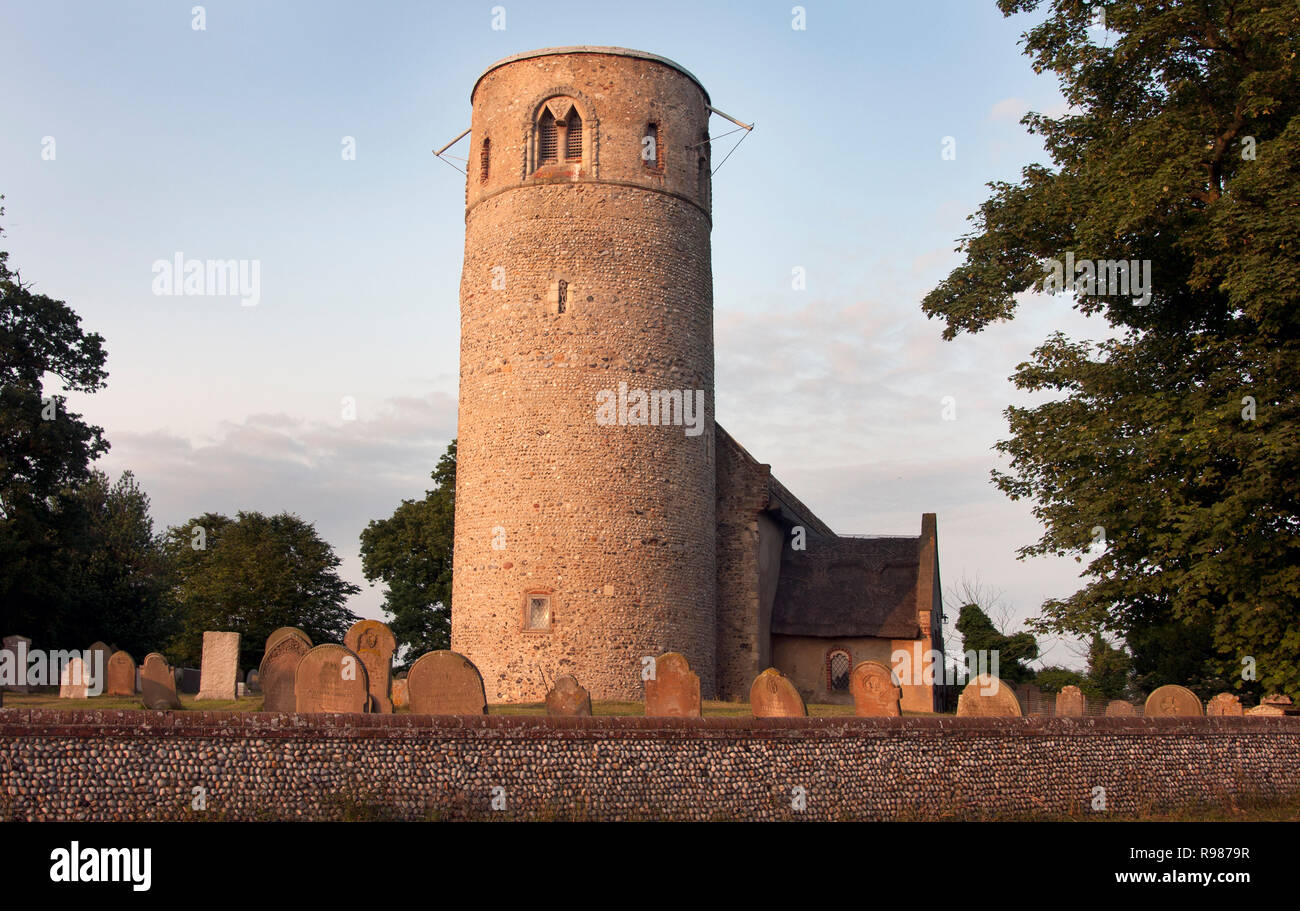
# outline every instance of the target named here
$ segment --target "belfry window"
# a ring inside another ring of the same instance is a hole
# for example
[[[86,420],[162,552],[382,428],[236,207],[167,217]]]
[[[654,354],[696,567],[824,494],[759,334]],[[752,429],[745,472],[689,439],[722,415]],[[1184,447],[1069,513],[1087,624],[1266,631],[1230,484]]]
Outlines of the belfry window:
[[[557,161],[557,125],[555,119],[548,107],[543,113],[538,123],[538,161],[540,165],[552,164]]]
[[[848,692],[851,667],[851,658],[847,651],[840,649],[833,649],[827,654],[828,688],[829,692]]]
[[[565,155],[566,161],[581,161],[583,156],[583,139],[582,135],[583,127],[582,119],[575,109],[570,109],[566,122],[566,128]]]

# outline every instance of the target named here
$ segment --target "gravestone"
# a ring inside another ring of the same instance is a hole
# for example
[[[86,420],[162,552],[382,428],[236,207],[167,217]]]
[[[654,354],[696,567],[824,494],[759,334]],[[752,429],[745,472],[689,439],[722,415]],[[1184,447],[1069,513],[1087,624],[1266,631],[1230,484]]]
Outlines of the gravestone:
[[[268,646],[258,670],[260,684],[263,694],[263,712],[293,712],[297,710],[295,691],[295,680],[298,663],[312,648],[306,637],[288,633],[277,636],[278,631],[268,638]]]
[[[179,709],[181,704],[177,694],[174,670],[168,664],[165,658],[157,653],[150,653],[145,658],[140,670],[140,685],[142,701],[145,708],[158,710]]]
[[[3,637],[3,650],[12,654],[8,660],[12,669],[11,679],[15,682],[2,688],[12,692],[29,693],[35,689],[33,684],[16,682],[26,679],[27,658],[32,640],[26,637],[15,635]]]
[[[561,717],[592,716],[592,708],[589,692],[579,684],[573,675],[562,675],[556,679],[554,685],[547,693],[545,702],[548,716]]]
[[[200,687],[196,700],[233,700],[237,698],[237,686],[239,671],[240,633],[234,632],[204,631],[203,636]]]
[[[60,681],[59,698],[66,698],[83,699],[87,698],[87,671],[84,660],[75,654],[64,664],[60,672]]]
[[[416,660],[410,669],[407,677],[410,711],[414,714],[457,715],[462,714],[481,715],[487,713],[485,692],[481,675],[475,665],[462,655],[448,650],[440,650],[427,653]]]
[[[700,681],[697,675],[691,671],[687,659],[679,653],[668,653],[657,658],[654,665],[654,677],[644,681],[645,697],[644,714],[648,717],[702,717]]]
[[[768,668],[759,674],[752,683],[749,695],[751,712],[754,717],[801,717],[807,715],[807,710],[803,700],[794,684],[776,668]]]
[[[391,673],[392,659],[397,647],[395,636],[387,625],[377,620],[360,620],[345,633],[344,645],[360,656],[366,666],[372,700],[372,712],[391,714],[393,710],[393,702],[391,698]]]
[[[1010,687],[992,675],[980,674],[970,681],[959,695],[957,713],[958,717],[1022,717],[1022,712],[1019,703]]]
[[[1086,713],[1086,698],[1078,687],[1074,685],[1066,685],[1056,694],[1055,713],[1057,717],[1083,717]]]
[[[409,692],[407,679],[404,677],[393,680],[391,691],[394,709],[409,707]]]
[[[1135,717],[1137,713],[1136,709],[1130,702],[1116,699],[1108,702],[1105,711],[1105,715],[1109,717]]]
[[[369,703],[369,689],[365,665],[357,654],[343,645],[323,644],[310,649],[299,661],[295,673],[294,693],[297,713],[364,713]]]
[[[1206,715],[1215,717],[1234,716],[1244,716],[1244,712],[1239,695],[1225,692],[1216,695],[1209,700],[1206,705]]]
[[[1175,685],[1164,685],[1156,689],[1148,696],[1144,708],[1144,717],[1199,717],[1203,715],[1201,703],[1196,695],[1186,688]]]
[[[199,692],[201,680],[201,669],[182,667],[173,668],[176,687],[179,693],[195,694]]]
[[[245,679],[246,690],[252,694],[261,694],[260,679],[260,675],[258,669],[250,669],[247,673]]]
[[[313,644],[310,638],[305,632],[298,628],[294,627],[280,627],[273,631],[267,638],[264,649],[264,653],[285,636],[295,636],[307,645],[309,650]]]
[[[131,655],[124,651],[117,651],[108,659],[106,693],[110,696],[134,696],[136,691],[136,665]]]
[[[88,685],[93,683],[98,684],[97,688],[101,696],[105,691],[106,683],[105,681],[108,663],[115,650],[101,641],[97,641],[87,648],[88,661],[86,682]]]
[[[855,715],[863,717],[901,717],[900,703],[901,687],[894,683],[893,675],[889,667],[880,662],[868,660],[855,665],[850,675],[850,689],[855,703]]]
[[[1283,716],[1297,714],[1290,697],[1280,694],[1271,694],[1261,700],[1260,704],[1244,712],[1246,716]]]

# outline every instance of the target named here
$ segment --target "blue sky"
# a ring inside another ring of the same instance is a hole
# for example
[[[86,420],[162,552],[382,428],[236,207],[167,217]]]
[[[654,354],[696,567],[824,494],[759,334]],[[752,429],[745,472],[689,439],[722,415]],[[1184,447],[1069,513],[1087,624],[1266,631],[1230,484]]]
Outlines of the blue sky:
[[[502,3],[204,3],[206,30],[193,30],[192,2],[6,4],[0,11],[0,47],[9,77],[0,153],[4,248],[36,289],[66,301],[107,341],[109,388],[74,401],[114,444],[102,468],[135,470],[164,525],[210,510],[291,510],[316,523],[360,584],[357,536],[368,520],[388,515],[401,498],[422,496],[432,466],[454,433],[464,178],[430,153],[469,125],[469,91],[480,72],[498,58],[537,47],[584,44],[635,47],[675,59],[702,80],[717,107],[757,127],[713,180],[718,420],[838,532],[916,535],[922,511],[937,512],[945,587],[969,580],[1002,592],[1016,620],[1078,587],[1074,560],[1015,561],[1014,550],[1040,534],[1027,505],[1009,502],[988,483],[1007,403],[1024,401],[1006,379],[1050,331],[1099,337],[1106,329],[1075,314],[1065,299],[1032,298],[1014,322],[949,343],[919,309],[920,298],[959,261],[952,247],[993,180],[1010,180],[1044,152],[1018,121],[1026,110],[1063,111],[1053,78],[1034,74],[1018,43],[1030,20],[1002,18],[991,0],[806,3],[806,30],[792,29],[792,3]],[[259,260],[262,298],[251,308],[232,298],[155,296],[152,263],[180,252],[191,258]],[[379,617],[380,592],[367,588],[352,608]],[[1048,663],[1080,663],[1066,643],[1048,653]],[[956,397],[957,421],[940,420],[943,396]],[[356,400],[356,420],[342,420],[342,397]],[[806,269],[807,289],[791,289],[793,268]],[[339,154],[346,136],[356,139],[355,161]],[[492,29],[494,6],[505,7],[505,30]],[[942,158],[944,137],[956,139],[956,159]],[[716,163],[739,137],[718,140]]]

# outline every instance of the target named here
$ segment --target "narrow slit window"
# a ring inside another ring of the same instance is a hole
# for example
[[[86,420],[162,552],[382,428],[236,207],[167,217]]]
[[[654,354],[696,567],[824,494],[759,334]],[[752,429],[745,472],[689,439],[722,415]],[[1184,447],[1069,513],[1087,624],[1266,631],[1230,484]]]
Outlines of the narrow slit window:
[[[642,142],[642,158],[645,167],[650,170],[661,170],[662,162],[662,147],[660,126],[656,123],[648,123]]]
[[[568,287],[568,282],[564,280],[559,280],[557,291],[557,311],[562,314],[566,311]]]
[[[848,691],[851,668],[851,658],[847,652],[839,649],[830,652],[828,656],[828,675],[829,691],[834,692],[843,692]]]
[[[490,138],[485,138],[481,146],[480,165],[480,181],[484,182],[488,181],[490,164]]]

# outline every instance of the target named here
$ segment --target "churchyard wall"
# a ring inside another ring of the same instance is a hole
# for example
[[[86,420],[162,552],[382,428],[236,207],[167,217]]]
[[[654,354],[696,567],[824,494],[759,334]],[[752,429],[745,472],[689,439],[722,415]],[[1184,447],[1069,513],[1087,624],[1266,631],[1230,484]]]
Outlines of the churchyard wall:
[[[5,820],[238,819],[438,818],[723,819],[910,819],[1049,814],[1142,813],[1243,800],[1276,800],[1300,793],[1300,717],[1172,718],[703,718],[363,715],[0,709],[0,812]],[[1095,808],[1103,788],[1104,812]]]

